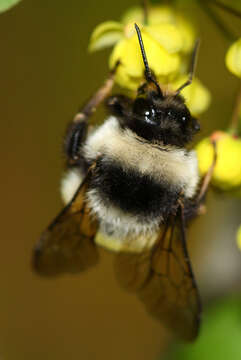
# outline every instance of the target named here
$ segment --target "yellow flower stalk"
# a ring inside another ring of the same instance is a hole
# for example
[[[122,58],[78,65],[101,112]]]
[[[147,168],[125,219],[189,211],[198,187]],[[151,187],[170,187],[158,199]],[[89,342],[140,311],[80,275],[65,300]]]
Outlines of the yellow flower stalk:
[[[241,188],[241,138],[236,137],[222,131],[216,131],[211,137],[203,139],[196,147],[198,157],[199,169],[201,175],[204,175],[208,170],[211,165],[213,160],[214,152],[211,139],[216,140],[217,156],[217,161],[214,170],[212,180],[213,185],[222,190],[226,191]]]
[[[230,72],[237,76],[237,77],[241,78],[241,38],[240,38],[230,46],[226,55],[225,62],[226,60],[226,65]]]

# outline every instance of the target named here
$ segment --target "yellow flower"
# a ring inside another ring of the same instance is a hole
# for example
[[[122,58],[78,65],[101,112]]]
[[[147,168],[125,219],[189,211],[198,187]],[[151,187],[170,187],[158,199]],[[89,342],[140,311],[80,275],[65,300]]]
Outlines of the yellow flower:
[[[191,85],[184,88],[181,93],[184,98],[185,98],[187,106],[192,114],[192,115],[196,116],[200,115],[203,112],[209,107],[211,100],[211,95],[209,90],[203,85],[199,79],[195,78],[194,78]],[[172,86],[173,90],[177,89],[187,80],[186,76],[183,75],[173,82],[172,81]]]
[[[192,50],[196,37],[196,33],[193,25],[189,22],[179,13],[174,10],[169,6],[153,6],[148,8],[148,27],[154,26],[162,24],[167,24],[172,25],[177,28],[179,36],[182,38],[182,52],[188,53]],[[127,11],[122,18],[121,21],[125,26],[132,26],[135,22],[139,24],[144,24],[144,18],[143,9],[140,7],[134,7]]]
[[[137,88],[144,79],[144,67],[138,42],[134,27],[135,21],[141,29],[148,60],[150,67],[154,72],[158,80],[163,84],[169,83],[186,70],[187,64],[186,59],[192,50],[196,36],[193,27],[179,14],[174,11],[171,7],[165,6],[154,6],[149,8],[148,17],[148,25],[144,21],[144,13],[141,7],[131,8],[123,17],[121,23],[111,21],[98,25],[92,33],[89,46],[89,51],[94,51],[109,46],[114,45],[109,62],[111,69],[118,60],[122,62],[117,71],[115,81],[120,85],[130,90],[136,90]]]
[[[232,44],[228,50],[227,54],[225,59],[227,68],[235,75],[241,78],[241,39],[240,37],[237,41]]]
[[[137,37],[138,36],[134,35],[131,38],[123,40],[116,45],[110,57],[109,62],[111,69],[120,58],[121,62],[121,65],[117,71],[115,79],[118,84],[131,90],[136,90],[143,80],[143,62]],[[163,47],[159,46],[159,44],[143,29],[142,33],[143,41],[145,45],[146,53],[153,55],[148,57],[149,66],[154,72],[157,77],[167,77],[178,71],[180,64],[180,57],[176,54],[171,54]],[[162,67],[160,67],[160,59],[162,59]]]
[[[222,131],[217,131],[208,138],[203,139],[197,146],[196,149],[198,157],[199,167],[200,174],[203,175],[207,172],[213,161],[214,151],[211,140],[212,139],[216,141],[217,151],[217,160],[216,165],[214,169],[212,180],[213,185],[222,190],[238,190],[241,186],[241,138],[238,138],[231,135]]]
[[[89,47],[89,51],[94,51],[108,47],[113,45],[123,38],[123,25],[117,22],[111,21],[106,22],[102,23],[96,27],[91,36]]]
[[[237,233],[237,244],[240,250],[241,250],[241,225],[240,225],[238,230]]]
[[[148,24],[153,25],[161,23],[171,23],[174,21],[175,17],[173,10],[168,6],[152,6],[148,8]],[[134,22],[143,23],[144,19],[143,8],[139,6],[136,6],[131,8],[125,12],[121,19],[121,22],[126,25]]]

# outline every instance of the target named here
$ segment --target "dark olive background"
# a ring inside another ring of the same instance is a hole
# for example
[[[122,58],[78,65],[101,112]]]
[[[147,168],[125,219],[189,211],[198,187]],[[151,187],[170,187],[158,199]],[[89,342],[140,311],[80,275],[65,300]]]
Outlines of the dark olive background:
[[[107,73],[107,51],[89,55],[86,50],[90,33],[97,24],[106,20],[118,20],[121,14],[132,4],[139,4],[125,0],[113,2],[109,0],[70,1],[56,0],[24,0],[18,6],[0,16],[0,34],[1,54],[0,61],[1,193],[0,291],[0,359],[8,360],[101,359],[153,359],[158,356],[164,343],[164,331],[158,323],[147,316],[141,304],[131,295],[124,293],[116,282],[112,266],[112,255],[103,250],[100,265],[84,274],[51,279],[40,278],[31,271],[31,251],[41,232],[61,207],[59,185],[63,162],[61,147],[65,126],[81,104],[103,81]],[[197,221],[190,231],[189,242],[191,248],[195,271],[204,297],[211,297],[223,292],[236,290],[236,283],[240,276],[240,257],[235,242],[235,231],[240,221],[240,206],[238,201],[214,194],[208,202],[208,215]],[[210,89],[213,95],[212,105],[202,118],[202,137],[217,127],[224,128],[230,117],[235,91],[239,82],[224,68],[224,54],[229,44],[200,9],[194,6],[191,13],[200,21],[202,43],[197,74]],[[213,293],[213,285],[217,286],[217,292]]]

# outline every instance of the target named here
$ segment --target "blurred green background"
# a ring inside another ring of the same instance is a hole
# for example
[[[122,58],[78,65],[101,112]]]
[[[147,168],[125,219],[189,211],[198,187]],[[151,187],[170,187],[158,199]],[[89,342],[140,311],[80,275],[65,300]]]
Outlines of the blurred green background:
[[[84,274],[53,279],[40,278],[31,271],[31,251],[41,232],[60,209],[59,185],[63,166],[62,139],[66,125],[80,106],[104,80],[108,72],[107,63],[108,50],[90,55],[86,51],[90,33],[97,24],[106,20],[117,20],[127,8],[140,2],[101,0],[77,1],[49,0],[23,0],[19,5],[0,15],[0,35],[1,41],[0,74],[1,177],[1,196],[0,305],[0,359],[8,360],[114,359],[157,359],[165,345],[166,334],[160,324],[147,316],[142,306],[134,296],[123,292],[116,282],[112,266],[112,255],[103,250],[100,265]],[[212,193],[208,200],[208,215],[198,219],[189,232],[189,246],[202,296],[206,302],[221,296],[238,292],[241,287],[241,255],[236,247],[235,234],[240,221],[240,201]],[[217,128],[226,128],[230,117],[238,81],[225,69],[224,56],[229,44],[211,21],[194,2],[183,1],[183,5],[200,24],[201,46],[197,74],[212,93],[213,99],[210,109],[201,117],[202,137]],[[237,28],[241,25],[231,17],[224,15],[226,21]],[[104,116],[101,109],[98,117]]]

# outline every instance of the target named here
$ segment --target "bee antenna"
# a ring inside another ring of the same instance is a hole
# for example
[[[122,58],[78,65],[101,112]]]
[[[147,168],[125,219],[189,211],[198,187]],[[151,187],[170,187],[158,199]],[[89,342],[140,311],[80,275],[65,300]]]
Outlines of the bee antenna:
[[[188,80],[176,90],[175,95],[178,95],[184,88],[192,83],[194,74],[195,72],[197,60],[198,51],[200,43],[200,39],[197,39],[194,46],[191,58],[190,67],[188,78]]]
[[[147,82],[151,82],[155,84],[160,95],[162,95],[162,93],[160,87],[158,83],[154,77],[152,73],[148,63],[146,54],[142,37],[141,32],[139,27],[135,22],[135,27],[137,34],[141,50],[143,60],[145,68],[145,77],[147,81]]]

